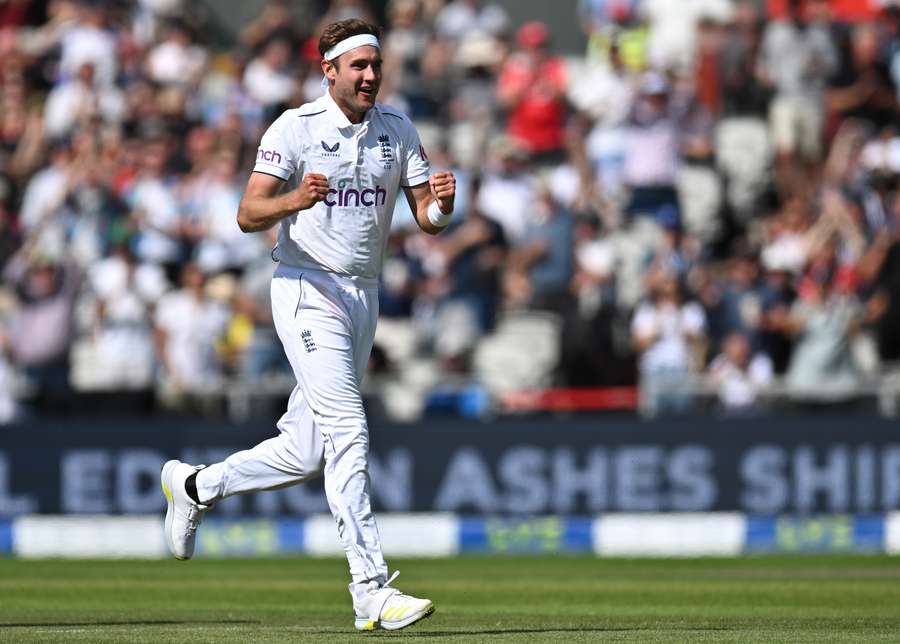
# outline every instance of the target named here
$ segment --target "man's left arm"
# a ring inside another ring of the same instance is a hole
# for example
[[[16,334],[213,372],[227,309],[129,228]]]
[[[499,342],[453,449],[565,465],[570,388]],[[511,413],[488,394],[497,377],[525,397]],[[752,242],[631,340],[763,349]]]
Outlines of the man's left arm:
[[[419,227],[428,234],[435,235],[445,229],[450,222],[455,200],[455,178],[452,172],[446,171],[432,174],[430,164],[418,134],[408,118],[403,117],[399,133],[403,144],[401,174],[401,183],[411,210]]]
[[[429,176],[428,181],[420,184],[403,188],[408,202],[418,225],[425,232],[432,235],[437,235],[449,225],[454,208],[456,180],[452,172],[438,172]]]

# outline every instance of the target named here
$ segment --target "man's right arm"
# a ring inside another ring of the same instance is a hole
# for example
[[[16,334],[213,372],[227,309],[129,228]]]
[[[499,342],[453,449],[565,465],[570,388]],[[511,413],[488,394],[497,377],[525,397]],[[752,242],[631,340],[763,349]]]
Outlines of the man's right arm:
[[[283,194],[278,194],[285,182],[280,178],[260,172],[252,172],[238,210],[237,221],[241,230],[248,233],[266,230],[284,218],[302,210],[307,210],[327,196],[329,188],[327,179],[323,174],[312,173],[306,174],[297,188]]]

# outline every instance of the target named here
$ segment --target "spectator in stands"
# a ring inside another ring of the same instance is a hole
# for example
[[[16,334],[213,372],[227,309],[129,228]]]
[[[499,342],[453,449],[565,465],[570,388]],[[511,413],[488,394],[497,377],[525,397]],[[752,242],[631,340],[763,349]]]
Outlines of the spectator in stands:
[[[476,205],[472,205],[462,222],[452,228],[440,238],[439,249],[446,264],[449,282],[446,299],[461,301],[470,308],[482,334],[493,330],[501,295],[501,270],[506,260],[508,249],[506,238],[500,225],[482,214]],[[477,202],[478,187],[476,185],[473,201]]]
[[[419,3],[415,0],[393,0],[389,6],[389,14],[390,28],[385,39],[384,66],[385,84],[391,93],[399,94],[405,104],[407,113],[414,119],[433,117],[437,109],[434,93],[429,86],[423,70],[428,61],[432,40],[426,26],[421,20]]]
[[[489,160],[490,164],[482,182],[475,202],[479,211],[502,227],[505,239],[513,246],[523,241],[532,223],[532,206],[536,200],[534,180],[530,174],[529,157],[525,149],[514,140],[504,135],[495,139],[491,144],[489,152]]]
[[[579,0],[577,9],[580,26],[588,37],[588,59],[602,61],[608,60],[612,47],[618,47],[621,42],[626,42],[625,58],[630,69],[644,68],[646,31],[646,27],[637,21],[639,0]]]
[[[212,391],[220,382],[220,368],[215,356],[215,342],[225,329],[228,318],[227,310],[210,299],[205,292],[206,278],[196,264],[186,264],[182,271],[180,289],[165,294],[157,304],[154,317],[155,339],[157,359],[162,367],[161,377],[166,399],[178,405],[192,394],[198,395]]]
[[[250,50],[256,50],[261,49],[263,45],[277,37],[285,37],[294,45],[298,45],[301,39],[297,24],[294,19],[291,12],[291,4],[286,0],[266,0],[259,14],[241,30],[240,37],[241,42]]]
[[[792,348],[792,339],[787,330],[786,322],[796,296],[793,284],[793,276],[787,264],[778,256],[770,254],[761,258],[763,277],[760,287],[761,304],[760,349],[772,358],[774,370],[778,374],[783,374],[787,370]]]
[[[763,294],[759,284],[760,274],[758,260],[746,240],[737,240],[727,261],[723,277],[719,280],[713,280],[701,294],[701,300],[705,306],[708,319],[710,341],[714,347],[724,349],[725,339],[734,333],[740,333],[745,341],[749,342],[751,350],[756,351],[762,347],[763,307]]]
[[[605,304],[615,304],[615,286],[617,257],[615,245],[610,238],[608,229],[601,232],[600,222],[597,217],[580,216],[575,223],[574,234],[575,238],[574,249],[574,273],[572,283],[572,290],[578,300],[578,307],[582,315],[589,315]]]
[[[848,193],[851,199],[861,202],[867,239],[870,240],[890,222],[891,199],[896,190],[900,176],[900,131],[892,128],[884,128],[878,137],[861,143],[859,147],[859,162],[848,186]]]
[[[704,337],[706,321],[702,307],[696,302],[684,301],[677,275],[666,267],[655,267],[647,275],[648,290],[652,296],[637,307],[631,324],[631,336],[634,349],[639,355],[641,410],[646,415],[685,413],[691,405],[690,378],[704,363]]]
[[[236,365],[239,377],[251,379],[269,375],[282,375],[291,373],[291,368],[276,333],[271,313],[270,291],[271,271],[271,258],[267,255],[257,259],[254,263],[246,268],[238,282],[234,298],[231,303],[232,322],[238,319],[238,329],[246,326],[246,322],[240,320],[241,316],[252,323],[252,333]]]
[[[616,247],[607,230],[600,232],[600,223],[596,217],[581,217],[575,223],[575,271],[572,282],[572,289],[577,300],[577,311],[564,318],[562,357],[561,369],[565,383],[571,386],[615,386],[634,383],[634,365],[630,347],[621,345],[617,340],[625,323],[617,306],[617,280],[616,269],[618,261]]]
[[[101,137],[92,133],[80,133],[74,140],[75,154],[68,179],[68,195],[59,213],[64,227],[68,249],[68,258],[84,268],[103,257],[108,251],[108,234],[111,224],[120,222],[125,208],[121,200],[113,193],[109,184],[114,158],[104,157],[103,141],[97,140]],[[60,257],[66,257],[66,253],[61,253]]]
[[[771,359],[764,353],[753,354],[747,337],[739,333],[735,333],[728,336],[723,344],[723,352],[714,358],[707,369],[707,378],[717,394],[722,410],[729,415],[738,414],[758,413],[765,403],[764,397],[772,386],[774,373]]]
[[[900,287],[900,194],[894,194],[890,224],[877,236],[862,263],[865,277],[872,276],[875,286],[873,294],[867,305],[869,315],[874,321],[881,360],[895,362],[900,361]]]
[[[160,267],[150,264],[138,265],[128,248],[124,229],[119,228],[112,238],[112,254],[90,266],[86,279],[88,288],[82,296],[82,301],[91,305],[93,312],[89,327],[79,346],[80,351],[73,351],[73,385],[82,390],[120,391],[131,390],[148,390],[152,388],[155,369],[153,334],[150,322],[152,307],[169,287]]]
[[[59,219],[59,212],[67,196],[73,170],[72,165],[73,154],[70,142],[58,142],[52,146],[47,165],[42,168],[29,179],[24,194],[18,219],[23,236],[36,246],[42,247],[44,252],[53,253],[60,245],[59,239],[64,237]]]
[[[80,0],[76,3],[77,9],[75,21],[62,30],[60,42],[59,81],[64,81],[77,75],[80,68],[86,63],[93,65],[95,82],[100,86],[107,87],[115,83],[118,66],[118,60],[115,37],[108,27],[106,3],[95,0]]]
[[[732,3],[727,0],[642,0],[638,10],[641,16],[649,24],[649,36],[647,46],[647,59],[650,67],[669,71],[682,76],[694,67],[698,25],[705,20],[720,23],[726,23],[731,15]]]
[[[499,64],[504,54],[504,49],[501,43],[491,36],[475,32],[464,37],[459,43],[454,60],[454,78],[451,86],[449,107],[452,123],[447,143],[450,152],[460,165],[466,169],[477,170],[483,165],[487,143],[494,128],[497,115],[496,92],[496,79]]]
[[[73,77],[56,85],[47,97],[44,114],[46,134],[55,140],[68,137],[76,126],[86,127],[92,118],[99,118],[108,123],[118,123],[122,118],[125,107],[125,102],[121,92],[112,85],[102,86],[95,86],[94,77],[94,65],[87,61],[79,67]]]
[[[164,39],[149,52],[147,58],[146,71],[151,80],[161,85],[176,85],[193,87],[200,81],[207,62],[207,51],[194,42],[189,26],[180,20],[170,20]]]
[[[735,3],[734,19],[727,29],[723,39],[721,59],[719,65],[721,97],[721,115],[716,128],[715,158],[726,184],[726,201],[741,221],[747,222],[753,215],[766,189],[771,159],[771,140],[767,124],[769,92],[758,64],[762,36],[757,6],[748,0]]]
[[[796,197],[786,201],[780,211],[764,222],[764,237],[762,251],[762,258],[764,262],[778,267],[796,275],[801,273],[806,264],[809,250],[808,239],[811,216],[809,201],[804,198]]]
[[[178,18],[185,14],[184,0],[137,0],[132,16],[132,32],[135,38],[135,42],[141,47],[145,47],[149,44],[157,41],[163,32],[167,21]]]
[[[409,318],[413,313],[418,281],[422,276],[423,270],[419,259],[409,247],[410,231],[404,228],[397,228],[389,235],[379,291],[379,311],[381,316],[393,318]]]
[[[252,380],[277,372],[284,373],[284,357],[268,331],[271,316],[258,309],[256,300],[248,292],[235,288],[234,295],[231,299],[229,316],[221,336],[217,339],[215,347],[225,374]]]
[[[166,266],[171,278],[184,258],[183,234],[185,225],[174,188],[173,183],[167,175],[168,150],[166,140],[159,138],[144,143],[140,174],[136,179],[128,195],[131,217],[136,226],[135,252],[140,261],[154,263]]]
[[[195,260],[201,269],[208,274],[214,274],[226,270],[241,271],[256,258],[264,254],[269,245],[264,234],[247,235],[241,232],[234,217],[229,214],[236,212],[241,196],[236,155],[232,151],[225,149],[212,154],[212,160],[208,169],[198,181],[197,189],[194,195],[197,205],[195,213],[197,229],[196,234]]]
[[[719,93],[717,69],[720,57],[720,28],[715,23],[703,23],[701,42],[708,43],[703,59],[705,64],[697,70],[696,90],[704,90],[701,95],[681,84],[677,85],[672,98],[673,105],[677,106],[676,121],[680,123],[680,133],[678,140],[680,158],[675,185],[678,195],[678,209],[680,217],[676,221],[684,235],[683,245],[693,244],[698,248],[711,242],[719,236],[722,226],[722,213],[724,200],[722,180],[715,168],[715,150],[714,145],[715,117],[719,109]]]
[[[436,16],[435,23],[437,33],[441,36],[452,41],[456,41],[473,32],[479,32],[494,37],[500,37],[505,35],[509,19],[504,9],[498,4],[494,2],[484,2],[480,0],[450,0]]]
[[[65,266],[49,257],[34,254],[29,256],[27,249],[9,262],[3,279],[17,290],[18,304],[10,322],[8,340],[13,363],[23,371],[36,389],[35,397],[38,407],[57,406],[68,408],[70,387],[69,382],[69,347],[73,337],[73,309],[81,278],[79,270],[73,266]]]
[[[853,28],[848,49],[844,54],[840,66],[831,77],[827,100],[828,108],[842,118],[854,118],[867,122],[877,129],[897,123],[898,115],[897,89],[892,78],[890,68],[880,56],[878,33],[874,25],[860,24]]]
[[[638,95],[632,107],[625,142],[623,178],[630,191],[630,199],[626,209],[630,216],[645,216],[658,220],[661,225],[668,222],[678,225],[681,221],[678,197],[675,187],[679,165],[680,144],[678,115],[670,101],[671,86],[665,76],[656,72],[648,72],[641,78]]]
[[[763,73],[775,92],[770,107],[769,121],[777,154],[776,178],[780,192],[785,196],[807,189],[815,176],[813,170],[821,155],[825,113],[823,98],[829,76],[838,68],[838,55],[828,24],[809,22],[803,14],[800,0],[789,0],[787,18],[770,22],[764,31],[760,63]]]
[[[816,402],[836,402],[850,399],[858,395],[861,382],[858,370],[854,362],[851,341],[858,332],[862,321],[863,310],[853,291],[854,277],[851,267],[839,265],[836,261],[836,244],[828,244],[812,257],[806,274],[800,283],[798,299],[794,304],[786,321],[786,330],[797,339],[786,375],[786,387],[796,400]]]
[[[555,201],[548,185],[542,185],[537,193],[537,200],[533,206],[533,222],[521,243],[514,246],[511,251],[507,273],[507,284],[508,294],[513,302],[525,303],[528,308],[553,311],[562,315],[570,313],[574,303],[570,287],[573,275],[574,225],[573,215]]]
[[[296,79],[290,67],[291,61],[290,41],[279,37],[267,42],[259,55],[248,64],[243,77],[243,83],[249,96],[262,105],[269,119],[286,109],[298,90]]]
[[[539,22],[528,22],[518,29],[516,40],[519,50],[510,56],[501,70],[498,82],[498,102],[507,113],[507,133],[528,151],[536,163],[559,163],[562,159],[566,110],[565,95],[568,83],[564,61],[549,54],[549,32],[547,26]]]
[[[589,163],[598,191],[606,199],[620,206],[624,203],[624,164],[627,146],[627,123],[632,107],[637,83],[634,74],[625,64],[622,54],[622,38],[613,37],[608,47],[608,58],[598,60],[585,71],[584,82],[570,83],[568,97],[573,106],[588,118],[590,123],[583,143],[585,160]],[[581,138],[574,137],[573,148],[580,152]]]
[[[887,149],[890,145],[889,130],[885,130],[879,139],[871,139],[871,128],[862,121],[850,119],[841,124],[833,140],[823,175],[823,186],[832,191],[838,191],[853,204],[855,213],[850,218],[864,236],[863,243],[871,241],[877,233],[886,226],[890,218],[888,200],[891,173],[890,154]]]

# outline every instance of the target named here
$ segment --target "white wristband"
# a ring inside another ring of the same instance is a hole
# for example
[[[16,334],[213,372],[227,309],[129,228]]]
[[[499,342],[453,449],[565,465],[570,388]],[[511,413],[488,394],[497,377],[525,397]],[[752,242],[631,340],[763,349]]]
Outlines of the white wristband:
[[[427,215],[430,223],[437,227],[446,227],[451,221],[453,214],[452,212],[447,214],[441,212],[439,205],[437,201],[432,201],[427,209]]]

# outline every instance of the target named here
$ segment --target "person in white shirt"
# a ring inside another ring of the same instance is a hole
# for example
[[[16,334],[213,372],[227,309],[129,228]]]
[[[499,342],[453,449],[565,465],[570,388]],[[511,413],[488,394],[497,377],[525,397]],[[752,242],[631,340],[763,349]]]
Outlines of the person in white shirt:
[[[222,150],[216,156],[209,169],[195,187],[196,213],[197,223],[202,233],[194,252],[198,264],[208,275],[231,269],[244,269],[260,256],[266,257],[268,244],[264,232],[249,237],[242,232],[234,218],[222,215],[238,210],[242,188],[238,183],[236,154]]]
[[[729,414],[741,414],[759,412],[763,403],[763,397],[772,385],[774,378],[774,369],[771,358],[764,353],[751,354],[747,336],[741,333],[733,333],[726,338],[722,351],[710,364],[706,372],[710,385],[715,388],[722,410]]]
[[[90,333],[80,340],[78,345],[94,359],[82,361],[87,363],[79,386],[87,389],[102,390],[142,390],[152,386],[155,366],[152,318],[151,312],[154,301],[162,305],[168,285],[161,268],[151,264],[138,265],[122,240],[114,241],[112,255],[90,265],[87,271],[88,293],[82,296],[83,301],[93,301],[93,311]],[[196,320],[188,319],[186,323],[196,323]],[[196,351],[192,344],[189,350]]]
[[[55,86],[48,95],[44,110],[45,131],[50,138],[58,140],[71,135],[78,126],[85,123],[94,116],[98,116],[108,123],[120,123],[125,111],[125,99],[121,92],[113,85],[104,86],[94,84],[94,65],[87,61],[79,67],[74,77]]]
[[[83,63],[91,63],[95,69],[95,82],[98,87],[109,87],[115,83],[118,67],[117,47],[114,35],[107,27],[107,8],[101,2],[80,2],[77,9],[77,21],[65,29],[60,39],[59,79],[63,81],[75,76]]]
[[[269,107],[288,102],[298,89],[297,81],[292,74],[289,65],[291,57],[290,43],[283,39],[276,39],[269,42],[262,51],[261,55],[255,58],[248,64],[243,78],[243,82],[249,96],[265,107]]]
[[[57,142],[50,150],[49,164],[34,174],[26,186],[19,217],[20,224],[26,237],[41,235],[44,229],[60,227],[58,213],[69,194],[74,157],[71,145],[66,142]]]
[[[375,101],[382,79],[378,27],[353,19],[330,24],[318,41],[327,92],[319,99],[283,113],[262,137],[255,165],[237,214],[241,230],[254,233],[279,223],[280,233],[273,257],[279,262],[271,286],[274,323],[298,382],[290,397],[287,411],[277,424],[281,434],[204,469],[174,460],[164,464],[161,479],[168,503],[165,528],[169,547],[179,560],[192,557],[196,530],[205,511],[216,502],[231,495],[287,486],[324,474],[326,495],[349,563],[356,629],[400,629],[433,613],[432,601],[410,597],[390,585],[397,573],[389,578],[370,501],[368,468],[368,429],[359,386],[373,343],[378,308],[377,288],[396,195],[402,187],[419,226],[428,234],[438,234],[450,223],[455,199],[455,178],[451,172],[432,173],[415,128],[404,115]]]
[[[179,206],[177,195],[171,181],[167,180],[166,171],[167,149],[164,141],[152,141],[145,144],[141,158],[141,171],[127,196],[137,228],[137,237],[135,247],[137,257],[142,262],[166,265],[174,265],[181,261],[183,256],[183,234],[185,226],[185,217]]]
[[[151,50],[147,57],[146,70],[151,79],[157,83],[164,85],[194,86],[201,78],[207,63],[207,53],[203,48],[193,42],[191,34],[187,25],[173,19],[169,25],[165,39]]]
[[[502,135],[492,141],[488,153],[491,168],[486,172],[477,197],[477,206],[484,215],[501,226],[506,237],[512,245],[516,245],[524,242],[529,230],[534,224],[532,213],[534,204],[537,199],[537,185],[530,173],[527,151],[509,137]]]
[[[159,298],[153,318],[155,339],[162,371],[164,392],[177,402],[185,395],[201,393],[215,389],[221,377],[220,368],[214,352],[215,341],[223,332],[227,323],[228,311],[209,298],[205,293],[206,277],[196,264],[186,264],[182,271],[181,278],[182,288],[166,293]]]
[[[451,0],[437,15],[435,21],[436,30],[441,37],[456,41],[469,34],[476,32],[496,37],[502,36],[508,27],[509,18],[506,12],[499,4],[491,2],[485,4],[480,0]]]
[[[688,410],[691,401],[688,389],[691,374],[695,373],[702,353],[706,322],[705,310],[696,302],[683,302],[677,275],[667,268],[658,268],[650,271],[649,277],[652,299],[640,304],[635,311],[631,329],[633,343],[639,354],[641,413],[652,416],[663,413],[682,413]]]

